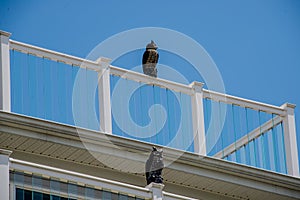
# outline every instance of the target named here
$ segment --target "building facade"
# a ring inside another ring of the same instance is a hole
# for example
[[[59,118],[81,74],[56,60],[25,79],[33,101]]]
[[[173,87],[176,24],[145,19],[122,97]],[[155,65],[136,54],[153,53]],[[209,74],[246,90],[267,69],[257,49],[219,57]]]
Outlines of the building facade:
[[[0,177],[1,181],[0,194],[2,200],[53,199],[201,199],[300,199],[300,183],[294,113],[294,105],[287,103],[279,107],[211,91],[204,89],[202,83],[194,82],[188,85],[151,77],[110,65],[110,60],[105,58],[92,61],[18,42],[10,39],[11,34],[1,31],[0,68],[1,81],[0,88]],[[165,167],[163,171],[164,184],[146,184],[144,169],[153,145],[163,150]],[[137,121],[140,126],[131,126],[129,121],[122,118],[127,109],[133,121]],[[134,89],[127,105],[124,94],[130,93]],[[150,124],[144,132],[140,127],[148,121]],[[161,104],[166,111],[156,106],[150,105]],[[155,130],[157,135],[146,135]],[[148,118],[142,114],[150,112]],[[97,104],[90,107],[91,102]]]

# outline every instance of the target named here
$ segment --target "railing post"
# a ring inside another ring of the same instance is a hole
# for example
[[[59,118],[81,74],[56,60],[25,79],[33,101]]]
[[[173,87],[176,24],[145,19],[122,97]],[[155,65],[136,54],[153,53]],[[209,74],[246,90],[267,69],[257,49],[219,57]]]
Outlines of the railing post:
[[[145,187],[149,189],[150,189],[150,190],[152,194],[152,200],[163,200],[163,191],[164,185],[162,184],[152,182],[153,183],[151,183]]]
[[[11,100],[10,81],[10,64],[9,45],[9,38],[11,34],[0,30],[0,110],[11,112]]]
[[[1,182],[0,193],[0,199],[3,200],[9,200],[9,157],[12,152],[7,150],[1,149],[0,150],[0,178]]]
[[[194,139],[194,149],[197,154],[205,156],[206,154],[206,146],[205,131],[204,120],[203,99],[203,83],[198,82],[194,82],[189,85],[193,88],[193,95],[191,96],[192,116],[193,127]]]
[[[287,173],[290,175],[295,176],[299,176],[299,172],[298,153],[297,147],[296,128],[295,121],[294,110],[296,106],[292,104],[286,103],[285,104],[281,106],[281,107],[285,109],[286,113],[283,120],[284,136],[285,149],[286,157]]]
[[[98,92],[99,104],[100,124],[100,131],[110,134],[112,134],[112,123],[111,108],[110,87],[110,65],[111,59],[105,58],[99,58],[97,61],[102,68],[102,69],[98,71]]]

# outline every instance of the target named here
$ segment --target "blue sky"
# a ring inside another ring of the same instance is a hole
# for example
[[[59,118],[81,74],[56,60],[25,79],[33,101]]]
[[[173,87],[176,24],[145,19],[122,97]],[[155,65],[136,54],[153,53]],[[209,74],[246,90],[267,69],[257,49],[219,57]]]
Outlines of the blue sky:
[[[286,102],[297,104],[296,113],[297,130],[300,131],[300,96],[299,92],[300,80],[300,0],[242,0],[178,1],[172,0],[160,1],[156,0],[148,1],[133,0],[129,1],[100,1],[92,0],[86,1],[60,0],[46,1],[0,0],[0,29],[12,33],[12,39],[81,57],[86,57],[91,50],[102,41],[115,34],[132,28],[149,27],[160,27],[172,29],[183,33],[194,39],[204,47],[216,64],[221,73],[227,93],[242,97],[280,106]],[[168,61],[168,65],[172,65],[172,61]],[[300,133],[298,133],[298,141],[300,141]],[[124,61],[124,65],[131,63]]]

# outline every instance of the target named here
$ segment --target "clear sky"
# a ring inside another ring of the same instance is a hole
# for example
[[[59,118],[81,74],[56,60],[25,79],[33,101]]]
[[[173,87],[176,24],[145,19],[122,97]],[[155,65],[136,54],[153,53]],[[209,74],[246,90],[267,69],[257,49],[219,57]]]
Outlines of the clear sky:
[[[63,0],[40,1],[28,0],[0,0],[0,29],[12,33],[12,39],[23,42],[81,57],[86,57],[91,50],[102,41],[115,34],[132,28],[151,27],[162,27],[178,31],[187,35],[195,40],[205,48],[216,64],[222,76],[227,93],[238,96],[280,106],[286,102],[297,104],[296,113],[296,118],[298,134],[298,141],[300,142],[300,41],[300,0],[197,0],[185,1],[167,0],[163,1],[157,0],[148,1],[134,0],[129,1]],[[167,64],[172,65],[171,61]]]

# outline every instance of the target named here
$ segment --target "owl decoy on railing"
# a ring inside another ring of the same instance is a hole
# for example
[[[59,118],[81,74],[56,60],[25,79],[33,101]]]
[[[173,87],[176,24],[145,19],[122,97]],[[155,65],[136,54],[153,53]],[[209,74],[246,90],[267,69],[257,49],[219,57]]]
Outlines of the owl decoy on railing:
[[[157,48],[158,48],[156,44],[151,39],[151,43],[147,44],[145,52],[144,51],[142,62],[144,75],[145,74],[156,78],[157,76],[157,70],[156,66],[158,62],[159,56],[158,51],[157,53]]]

